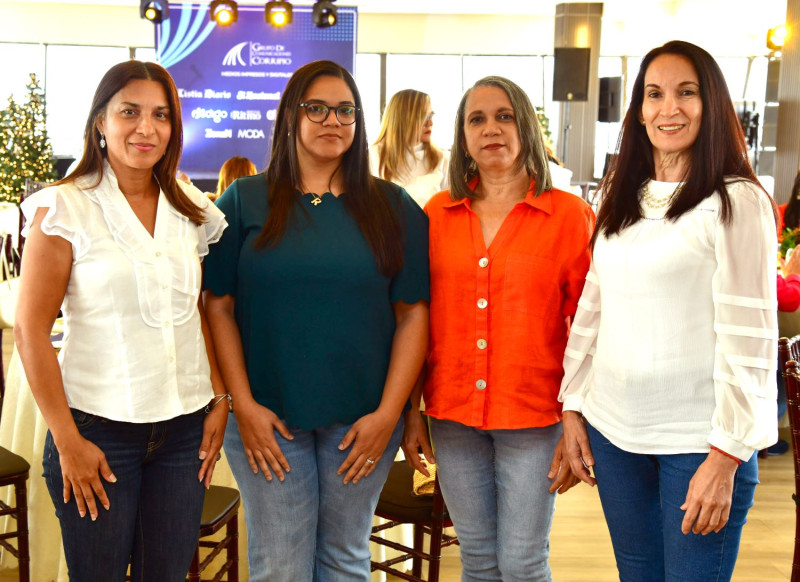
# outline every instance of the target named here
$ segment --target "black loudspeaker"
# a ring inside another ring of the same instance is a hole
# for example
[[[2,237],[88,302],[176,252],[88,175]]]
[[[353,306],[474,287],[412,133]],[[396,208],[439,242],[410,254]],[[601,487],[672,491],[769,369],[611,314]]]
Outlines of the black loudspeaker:
[[[618,122],[621,120],[622,108],[622,77],[602,77],[600,80],[598,110],[598,121],[603,122]]]
[[[554,48],[554,57],[553,101],[588,101],[590,58],[590,48]]]

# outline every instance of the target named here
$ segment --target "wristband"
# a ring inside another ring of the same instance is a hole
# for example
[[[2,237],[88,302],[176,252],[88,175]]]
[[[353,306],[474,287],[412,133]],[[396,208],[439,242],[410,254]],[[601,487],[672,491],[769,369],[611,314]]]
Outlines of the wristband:
[[[710,449],[715,451],[727,457],[736,461],[738,465],[742,465],[742,460],[737,457],[726,452],[722,450],[717,447],[712,445]]]

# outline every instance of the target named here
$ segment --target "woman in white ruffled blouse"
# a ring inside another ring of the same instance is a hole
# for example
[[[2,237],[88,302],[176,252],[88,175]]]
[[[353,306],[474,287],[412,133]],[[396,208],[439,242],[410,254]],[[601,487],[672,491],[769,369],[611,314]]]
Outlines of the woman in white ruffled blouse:
[[[175,179],[182,143],[181,109],[175,86],[167,71],[156,64],[128,61],[112,67],[98,85],[86,125],[83,157],[72,175],[26,200],[21,207],[28,221],[15,339],[30,386],[49,429],[44,450],[44,474],[60,523],[70,579],[76,581],[123,580],[130,562],[133,581],[183,581],[195,549],[204,496],[222,443],[229,403],[216,366],[199,297],[202,273],[200,261],[227,225],[222,214],[200,191]],[[60,308],[64,315],[64,342],[58,360],[48,338]]]
[[[597,483],[622,582],[701,582],[730,580],[735,564],[743,525],[753,501],[758,473],[756,451],[776,441],[776,256],[774,203],[761,187],[747,161],[746,144],[720,68],[707,51],[686,42],[673,41],[651,51],[642,61],[623,126],[617,161],[601,186],[603,196],[594,236],[593,261],[572,327],[565,355],[562,389],[564,437],[573,471],[589,484]]]
[[[379,136],[369,153],[371,173],[379,178],[396,183],[405,189],[421,207],[435,194],[449,187],[448,173],[449,161],[449,152],[441,149],[431,143],[431,133],[433,125],[433,114],[430,98],[426,93],[410,89],[397,92],[391,99],[384,112]]]

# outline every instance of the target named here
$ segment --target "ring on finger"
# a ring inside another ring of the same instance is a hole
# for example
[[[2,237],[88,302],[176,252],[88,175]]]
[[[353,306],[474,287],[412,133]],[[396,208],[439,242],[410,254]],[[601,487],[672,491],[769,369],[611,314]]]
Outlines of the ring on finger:
[[[367,458],[366,461],[368,463],[371,465],[374,465],[375,463],[375,461],[371,459]]]

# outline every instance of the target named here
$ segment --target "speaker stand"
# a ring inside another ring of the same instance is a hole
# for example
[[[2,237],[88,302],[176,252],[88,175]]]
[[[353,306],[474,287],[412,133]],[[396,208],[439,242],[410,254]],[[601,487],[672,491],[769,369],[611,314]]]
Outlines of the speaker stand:
[[[561,162],[567,167],[567,155],[568,133],[571,129],[570,118],[570,101],[564,101],[564,124],[562,132]]]

